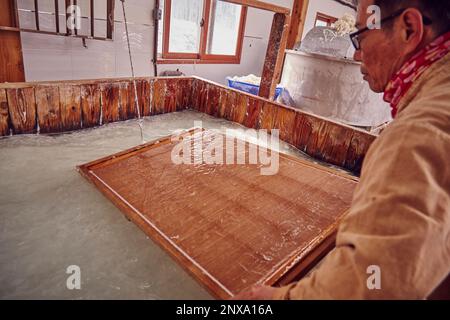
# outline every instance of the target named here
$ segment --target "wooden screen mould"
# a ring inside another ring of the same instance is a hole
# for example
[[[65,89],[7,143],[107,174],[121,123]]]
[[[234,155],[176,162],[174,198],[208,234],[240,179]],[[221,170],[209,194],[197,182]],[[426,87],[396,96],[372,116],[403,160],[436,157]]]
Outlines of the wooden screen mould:
[[[271,151],[271,157],[279,156],[278,169],[272,176],[261,175],[261,164],[247,162],[242,165],[217,162],[213,164],[186,162],[180,163],[173,160],[174,149],[178,147],[185,158],[199,160],[198,152],[204,152],[219,140],[227,141],[227,149],[224,144],[217,145],[216,154],[223,152],[223,159],[228,156],[230,138],[218,132],[196,129],[184,133],[176,137],[169,137],[150,143],[80,166],[80,173],[90,181],[132,221],[138,225],[146,234],[165,250],[218,299],[230,298],[246,288],[255,284],[284,285],[302,277],[333,247],[338,224],[349,209],[358,178],[307,161]],[[244,141],[239,141],[246,146],[240,149],[237,142],[232,152],[238,158],[249,159],[251,152],[257,150],[257,146]]]

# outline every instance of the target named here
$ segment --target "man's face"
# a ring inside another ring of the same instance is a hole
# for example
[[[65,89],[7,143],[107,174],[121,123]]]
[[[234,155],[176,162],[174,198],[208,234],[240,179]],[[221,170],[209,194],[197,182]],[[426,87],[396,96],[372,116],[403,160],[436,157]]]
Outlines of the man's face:
[[[400,53],[396,45],[396,36],[392,22],[389,24],[382,24],[382,30],[375,29],[364,32],[359,36],[361,49],[355,52],[354,59],[361,62],[361,72],[364,76],[364,80],[368,81],[370,88],[375,92],[383,92],[392,76],[396,71],[400,60]],[[373,4],[374,0],[362,0],[359,2],[356,25],[359,30],[367,27],[368,21],[373,23],[373,19],[369,19],[373,13],[371,12],[367,13],[367,8]],[[381,13],[381,18],[391,13]],[[383,30],[383,28],[389,28],[392,30]]]

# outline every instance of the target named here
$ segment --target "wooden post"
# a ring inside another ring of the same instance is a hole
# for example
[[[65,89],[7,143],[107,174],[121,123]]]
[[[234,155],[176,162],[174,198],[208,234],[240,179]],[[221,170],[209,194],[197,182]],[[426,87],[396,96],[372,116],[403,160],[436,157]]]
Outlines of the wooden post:
[[[273,20],[270,36],[263,69],[261,82],[259,96],[266,98],[273,98],[275,93],[276,87],[280,78],[284,59],[284,52],[286,48],[290,18],[290,16],[286,14],[276,13]]]
[[[111,39],[111,41],[113,37],[114,23],[114,13],[115,1],[113,0],[107,0],[107,39]]]
[[[0,78],[0,82],[21,82],[25,81],[25,77],[21,42],[19,26],[17,14],[17,5],[15,0],[0,0]]]
[[[305,21],[309,3],[309,0],[295,0],[292,11],[292,16],[289,33],[287,43],[287,49],[293,49],[296,43],[297,43],[301,40],[304,28]]]

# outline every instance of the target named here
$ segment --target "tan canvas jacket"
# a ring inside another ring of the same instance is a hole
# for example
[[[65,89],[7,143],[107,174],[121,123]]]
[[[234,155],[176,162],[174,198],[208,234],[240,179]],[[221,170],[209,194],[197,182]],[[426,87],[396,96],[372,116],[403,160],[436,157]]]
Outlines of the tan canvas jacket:
[[[280,299],[425,299],[450,273],[450,53],[432,66],[414,83],[400,103],[398,116],[372,145],[366,156],[359,185],[356,190],[350,212],[340,226],[337,237],[336,248],[310,276],[290,286],[278,289],[273,298]],[[379,267],[381,289],[373,288],[376,284],[376,267]]]

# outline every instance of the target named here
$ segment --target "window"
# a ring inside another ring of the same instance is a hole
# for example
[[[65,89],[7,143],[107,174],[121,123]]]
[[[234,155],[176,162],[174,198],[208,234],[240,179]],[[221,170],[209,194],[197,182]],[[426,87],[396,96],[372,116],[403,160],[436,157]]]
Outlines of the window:
[[[18,1],[18,12],[21,31],[57,35],[85,38],[100,40],[113,40],[114,18],[114,10],[115,4],[114,0],[73,0],[45,0],[23,1]]]
[[[166,0],[161,2],[163,18],[159,23],[158,52],[161,63],[239,63],[241,54],[247,8],[242,6],[218,0]]]
[[[321,26],[326,27],[331,27],[333,23],[335,23],[338,19],[334,17],[318,12],[316,16],[315,25],[315,27]]]

